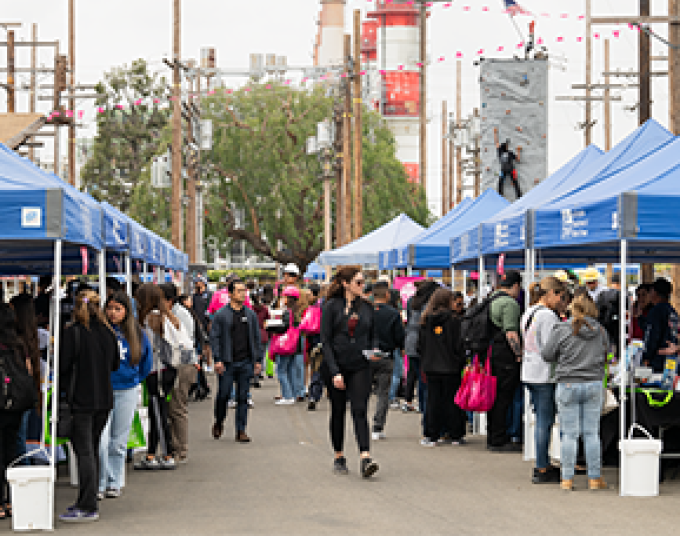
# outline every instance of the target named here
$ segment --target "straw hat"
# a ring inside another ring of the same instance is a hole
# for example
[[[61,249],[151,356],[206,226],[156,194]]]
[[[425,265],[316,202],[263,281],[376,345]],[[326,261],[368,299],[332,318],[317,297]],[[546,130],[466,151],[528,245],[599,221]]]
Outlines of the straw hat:
[[[587,268],[581,275],[581,279],[584,283],[591,282],[595,282],[599,280],[600,276],[600,272],[595,268]]]
[[[560,281],[564,283],[565,283],[569,282],[569,278],[567,272],[564,270],[558,270],[552,275]]]

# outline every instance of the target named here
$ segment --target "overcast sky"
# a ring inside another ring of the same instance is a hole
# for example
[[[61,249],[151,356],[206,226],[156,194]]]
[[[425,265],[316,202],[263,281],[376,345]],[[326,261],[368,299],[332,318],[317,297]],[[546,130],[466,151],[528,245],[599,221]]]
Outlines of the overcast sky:
[[[224,68],[248,67],[250,53],[274,53],[287,56],[290,65],[311,64],[320,2],[313,0],[183,0],[182,54],[184,58],[199,58],[201,46],[216,46],[218,66]],[[441,101],[449,100],[449,112],[455,108],[454,81],[456,51],[463,52],[463,109],[466,116],[479,101],[478,70],[471,64],[477,50],[484,49],[487,56],[509,57],[520,39],[508,16],[501,13],[502,0],[456,0],[449,9],[437,4],[433,9],[428,42],[430,57],[435,61],[430,70],[428,94],[429,128],[428,196],[434,212],[439,214],[441,171]],[[172,51],[172,0],[118,0],[114,3],[91,0],[76,0],[76,70],[78,83],[96,83],[107,69],[144,57],[154,69],[163,70],[162,59]],[[583,132],[575,130],[577,122],[583,121],[583,104],[555,102],[555,95],[574,95],[580,93],[570,89],[571,83],[584,83],[585,45],[576,38],[585,34],[585,24],[577,19],[583,12],[586,1],[524,0],[522,6],[537,13],[537,35],[543,37],[551,55],[549,127],[549,170],[553,172],[583,147]],[[22,22],[25,26],[17,31],[17,40],[30,40],[30,23],[38,23],[39,39],[60,40],[63,54],[67,51],[67,0],[23,0],[19,2],[3,2],[1,22]],[[637,33],[624,26],[594,28],[611,41],[612,69],[637,70]],[[613,104],[613,142],[617,142],[637,126],[637,113],[623,109],[638,102],[635,88],[619,92],[624,101]],[[637,11],[638,0],[593,0],[593,15],[634,15]],[[668,126],[668,83],[665,77],[653,78],[653,117]],[[598,122],[594,129],[593,142],[604,148],[602,104],[595,104],[594,115]],[[601,81],[603,40],[594,40],[594,82]],[[372,7],[372,1],[347,0],[348,25],[351,10]],[[86,110],[85,122],[91,124],[95,116],[91,103],[85,102],[78,107]],[[27,52],[18,52],[17,66],[28,66],[30,60]],[[666,55],[665,47],[654,42],[652,55]],[[52,67],[51,57],[45,49],[39,61]],[[524,33],[530,19],[520,16],[517,21]],[[655,15],[665,14],[666,2],[651,2],[661,9]],[[26,103],[19,99],[18,111],[27,111]],[[657,70],[666,70],[665,62],[656,62]],[[658,32],[666,36],[666,27],[658,25]],[[614,29],[620,29],[620,38],[612,35]],[[447,58],[443,63],[435,60],[441,56]],[[23,75],[18,80],[27,81],[29,76]],[[507,51],[496,52],[503,45]],[[40,109],[49,110],[45,102]]]

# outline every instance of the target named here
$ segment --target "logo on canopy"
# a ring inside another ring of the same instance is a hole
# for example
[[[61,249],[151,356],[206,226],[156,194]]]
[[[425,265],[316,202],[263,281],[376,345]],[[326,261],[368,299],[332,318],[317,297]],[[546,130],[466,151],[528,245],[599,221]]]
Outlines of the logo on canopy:
[[[40,207],[23,207],[21,214],[21,228],[42,228],[42,211]]]
[[[495,225],[494,247],[498,248],[507,246],[509,242],[509,228],[507,224],[500,223]]]
[[[116,220],[112,220],[112,231],[115,241],[117,245],[123,245],[125,242],[125,238],[121,235],[122,229],[120,221]]]
[[[470,237],[468,233],[464,233],[461,237],[460,242],[461,255],[464,255],[468,253],[468,251],[470,244]]]
[[[584,238],[588,236],[588,219],[587,219],[585,210],[561,209],[562,229],[561,235],[562,239]]]

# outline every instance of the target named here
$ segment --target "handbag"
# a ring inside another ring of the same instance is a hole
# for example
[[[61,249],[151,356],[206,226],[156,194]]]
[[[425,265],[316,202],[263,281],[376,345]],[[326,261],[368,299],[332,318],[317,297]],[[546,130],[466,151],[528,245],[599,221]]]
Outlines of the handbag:
[[[60,398],[58,406],[57,431],[57,438],[71,438],[73,433],[74,424],[73,407],[73,400],[75,392],[76,380],[78,372],[78,367],[80,359],[80,330],[78,325],[74,323],[73,329],[74,329],[75,349],[74,353],[75,357],[70,381],[65,398]]]
[[[289,329],[282,335],[273,335],[270,351],[271,355],[278,355],[287,356],[296,354],[300,337],[300,329],[293,326],[292,312],[289,315]]]
[[[299,326],[299,330],[306,335],[316,335],[320,334],[321,324],[321,308],[315,305],[306,309],[301,322]]]
[[[491,363],[490,354],[491,350],[489,349],[485,366],[482,370],[477,364],[477,369],[472,372],[470,379],[470,392],[468,400],[470,411],[479,412],[486,412],[490,411],[494,404],[496,396],[497,384],[497,378],[491,375]]]
[[[464,411],[470,411],[469,408],[470,380],[472,372],[472,367],[468,366],[464,371],[462,376],[461,385],[456,394],[454,399],[454,403],[460,408]],[[475,355],[475,365],[477,358]]]

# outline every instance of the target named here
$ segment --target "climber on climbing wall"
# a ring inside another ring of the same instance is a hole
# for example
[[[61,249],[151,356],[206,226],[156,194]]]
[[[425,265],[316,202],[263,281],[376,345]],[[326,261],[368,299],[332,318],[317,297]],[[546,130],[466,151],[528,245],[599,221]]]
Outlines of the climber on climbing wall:
[[[509,147],[509,139],[503,143],[499,143],[498,129],[494,127],[494,139],[497,150],[500,163],[500,168],[498,190],[499,195],[503,196],[503,192],[504,182],[506,178],[510,179],[514,187],[517,199],[521,198],[521,193],[519,185],[517,171],[515,167],[515,161],[519,163],[521,156],[521,146],[518,146],[516,154]]]

